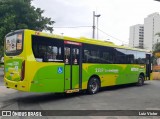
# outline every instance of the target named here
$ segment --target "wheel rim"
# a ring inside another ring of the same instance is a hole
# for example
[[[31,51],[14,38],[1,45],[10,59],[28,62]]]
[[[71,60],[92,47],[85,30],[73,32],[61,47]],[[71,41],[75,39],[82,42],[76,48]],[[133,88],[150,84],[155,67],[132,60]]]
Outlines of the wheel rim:
[[[139,77],[139,85],[143,85],[143,78],[141,77]]]
[[[139,78],[139,84],[142,84],[142,78]]]
[[[96,92],[96,91],[98,87],[98,85],[96,81],[93,81],[90,86],[90,87],[92,91],[92,92]]]

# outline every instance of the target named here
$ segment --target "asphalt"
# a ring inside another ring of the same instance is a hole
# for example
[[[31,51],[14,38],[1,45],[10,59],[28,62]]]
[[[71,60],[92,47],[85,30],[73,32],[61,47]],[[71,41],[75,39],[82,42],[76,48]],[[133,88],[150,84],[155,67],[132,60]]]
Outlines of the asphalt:
[[[133,85],[110,87],[105,88],[103,89],[98,93],[94,95],[89,95],[78,93],[73,94],[69,95],[70,94],[64,95],[65,94],[56,95],[52,93],[39,93],[23,92],[12,89],[9,89],[4,86],[3,79],[3,69],[0,69],[0,110],[54,110],[160,110],[160,102],[159,104],[160,98],[159,92],[160,90],[160,80],[158,80],[146,81],[144,86],[140,87]],[[159,119],[160,117],[150,116],[151,117],[135,116],[131,116],[127,117],[123,116],[119,117],[115,116],[89,116],[86,118],[93,119]],[[78,117],[72,116],[65,116],[51,117],[47,116],[46,119],[51,119],[55,118],[55,119],[59,118],[64,119],[76,119],[74,118],[83,119],[87,117],[82,116]],[[31,117],[15,117],[15,119],[29,119],[33,117]],[[7,117],[0,117],[0,119],[10,119]]]
[[[159,104],[160,97],[159,93],[160,87],[160,81],[156,80],[153,81],[147,81],[144,86],[138,87],[134,85],[123,86],[113,87],[103,89],[98,93],[94,95],[89,95],[81,94],[77,93],[69,95],[56,95],[52,93],[37,93],[25,92],[17,91],[12,89],[8,89],[4,86],[0,86],[0,110],[54,110],[73,110],[73,114],[75,109],[76,110],[160,110],[160,102]],[[114,116],[88,116],[87,118],[90,119],[159,119],[160,117],[156,116],[146,116],[148,117],[140,116],[127,116],[129,117],[121,116],[120,117]],[[64,119],[85,119],[86,117],[82,116],[78,117],[72,116],[66,116],[50,117],[48,116],[43,118],[47,119],[51,119],[55,118],[55,119],[59,118]],[[15,119],[19,118],[22,119],[30,119],[33,117],[15,117]],[[1,119],[8,119],[8,117],[2,117]]]

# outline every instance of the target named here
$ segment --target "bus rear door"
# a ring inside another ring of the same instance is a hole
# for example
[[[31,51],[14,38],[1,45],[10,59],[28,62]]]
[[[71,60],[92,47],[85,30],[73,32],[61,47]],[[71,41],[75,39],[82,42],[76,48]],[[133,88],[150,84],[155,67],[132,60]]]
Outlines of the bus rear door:
[[[80,43],[68,41],[64,41],[65,47],[64,46],[65,54],[65,80],[64,78],[65,86],[65,91],[68,93],[77,92],[81,89],[82,85],[82,58],[81,54],[82,50],[82,44]]]

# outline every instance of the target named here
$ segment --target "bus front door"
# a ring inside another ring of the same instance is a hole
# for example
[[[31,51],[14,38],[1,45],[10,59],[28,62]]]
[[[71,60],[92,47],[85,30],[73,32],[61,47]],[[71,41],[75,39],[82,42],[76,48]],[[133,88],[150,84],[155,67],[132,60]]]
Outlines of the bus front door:
[[[81,45],[82,44],[78,43],[77,44],[73,42],[74,43],[70,42],[69,40],[69,43],[66,43],[65,44],[65,49],[64,47],[65,53],[65,80],[64,78],[65,86],[65,91],[77,92],[81,89],[82,85],[82,77],[81,79],[82,71],[82,60],[81,53],[82,55],[81,51],[82,53]],[[68,44],[71,43],[73,44]]]
[[[146,54],[146,60],[147,58],[146,67],[146,79],[150,80],[150,73],[152,72],[151,61],[151,54]]]

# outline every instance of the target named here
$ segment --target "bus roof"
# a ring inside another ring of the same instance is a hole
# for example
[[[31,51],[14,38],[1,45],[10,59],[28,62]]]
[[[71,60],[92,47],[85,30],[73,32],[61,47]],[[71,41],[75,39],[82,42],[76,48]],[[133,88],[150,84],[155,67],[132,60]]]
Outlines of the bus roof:
[[[151,53],[151,51],[145,49],[133,48],[125,46],[122,46],[116,45],[112,42],[99,40],[95,39],[86,38],[84,37],[76,38],[60,35],[59,35],[48,33],[37,31],[25,29],[26,30],[33,33],[30,34],[36,34],[34,35],[40,36],[54,38],[65,40],[69,40],[70,41],[84,43],[98,45],[103,46],[107,46],[117,48],[127,49],[130,50],[141,51]]]

